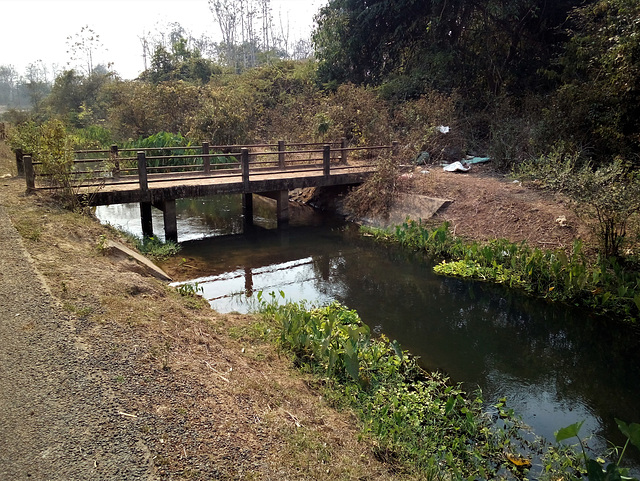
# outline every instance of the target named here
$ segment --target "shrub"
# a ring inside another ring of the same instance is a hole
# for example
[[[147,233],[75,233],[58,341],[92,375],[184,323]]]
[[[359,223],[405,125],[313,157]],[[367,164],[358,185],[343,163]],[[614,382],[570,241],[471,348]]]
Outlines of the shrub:
[[[448,95],[433,91],[417,99],[404,102],[395,107],[393,114],[393,125],[394,133],[406,148],[408,157],[414,157],[421,152],[428,152],[430,161],[436,163],[442,161],[448,151],[463,151],[465,147],[464,135],[457,120],[457,105],[458,99],[456,94]],[[445,135],[439,130],[438,126],[448,126],[452,129]]]
[[[32,122],[28,122],[19,126],[13,130],[10,139],[10,145],[15,149],[21,148],[25,154],[31,154],[34,161],[40,163],[40,168],[38,174],[45,178],[49,184],[57,189],[55,193],[67,207],[74,209],[81,207],[81,202],[78,195],[80,182],[83,178],[74,171],[74,148],[73,138],[68,135],[62,122],[58,120],[50,120],[39,126]]]
[[[390,127],[389,111],[387,105],[378,98],[374,90],[350,84],[340,85],[335,93],[329,95],[324,98],[319,108],[319,115],[326,120],[318,125],[326,125],[326,128],[318,129],[315,133],[317,140],[346,138],[352,146],[365,145],[382,145],[387,144],[391,141],[393,136]]]
[[[559,144],[551,153],[522,165],[517,172],[522,178],[534,181],[539,187],[566,193],[576,202],[578,211],[592,226],[600,245],[601,254],[605,257],[619,257],[624,253],[622,249],[627,239],[627,227],[631,219],[640,209],[640,176],[632,167],[631,163],[617,156],[611,163],[594,169],[588,162],[584,161],[579,153],[566,152],[563,144]]]
[[[601,251],[604,257],[621,257],[622,249],[627,239],[627,226],[631,217],[640,211],[640,175],[637,171],[633,171],[630,164],[625,163],[621,158],[616,158],[613,163],[594,170],[587,168],[580,170],[572,179],[570,186],[571,195],[578,201],[579,210],[585,217],[595,220],[594,230],[601,245]]]
[[[376,171],[362,184],[349,193],[346,199],[346,206],[349,211],[357,217],[376,216],[380,216],[385,217],[388,213],[394,199],[403,189],[402,183],[398,175],[398,166],[394,159],[389,155],[381,155],[378,160]]]

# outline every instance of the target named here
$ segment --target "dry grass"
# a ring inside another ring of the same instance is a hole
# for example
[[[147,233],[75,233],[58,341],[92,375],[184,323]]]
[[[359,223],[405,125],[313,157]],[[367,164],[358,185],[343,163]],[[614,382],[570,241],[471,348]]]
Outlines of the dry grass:
[[[17,167],[15,163],[15,156],[8,145],[4,141],[0,141],[0,179],[4,176],[9,174],[13,176],[17,175]]]

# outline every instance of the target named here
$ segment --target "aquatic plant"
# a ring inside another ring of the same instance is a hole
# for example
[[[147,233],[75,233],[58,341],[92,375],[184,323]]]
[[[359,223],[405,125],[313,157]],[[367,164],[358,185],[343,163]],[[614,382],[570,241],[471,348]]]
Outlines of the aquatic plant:
[[[640,424],[633,423],[629,424],[617,419],[616,420],[619,429],[627,439],[616,462],[611,462],[607,464],[605,460],[599,457],[593,458],[587,454],[584,443],[579,434],[584,421],[578,422],[562,428],[554,433],[557,444],[574,437],[578,440],[582,456],[573,457],[574,461],[571,465],[574,469],[575,475],[569,475],[568,479],[573,480],[581,479],[585,473],[589,481],[609,481],[620,480],[639,481],[635,478],[629,477],[629,470],[620,466],[622,460],[630,443],[640,449]],[[553,463],[558,460],[547,454],[545,458],[546,466],[551,467]],[[564,460],[569,459],[568,455]],[[617,452],[619,448],[613,450]],[[577,463],[575,461],[582,461]]]
[[[140,238],[122,231],[123,236],[130,240],[139,252],[155,260],[160,261],[165,260],[170,257],[177,254],[180,251],[181,247],[178,243],[171,241],[164,242],[154,236]]]
[[[640,277],[633,265],[612,257],[597,256],[594,260],[589,258],[583,253],[583,246],[580,240],[575,241],[570,251],[534,248],[523,242],[516,244],[502,238],[484,243],[466,241],[451,234],[448,223],[432,229],[421,222],[408,220],[393,231],[383,231],[367,228],[366,233],[379,240],[395,242],[406,248],[422,252],[440,262],[434,269],[436,273],[505,284],[514,287],[522,288],[530,294],[589,308],[599,314],[610,313],[634,323],[640,316]]]

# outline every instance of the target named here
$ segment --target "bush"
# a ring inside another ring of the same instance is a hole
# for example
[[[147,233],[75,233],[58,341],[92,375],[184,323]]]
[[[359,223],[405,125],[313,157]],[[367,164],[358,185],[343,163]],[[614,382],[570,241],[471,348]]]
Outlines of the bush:
[[[316,117],[318,127],[315,134],[317,140],[346,138],[351,146],[368,145],[388,145],[391,141],[393,136],[390,126],[389,110],[387,104],[378,98],[375,90],[350,84],[339,86],[336,92],[325,97],[320,106],[319,116]]]
[[[423,152],[428,152],[430,162],[437,163],[444,160],[448,151],[464,151],[466,146],[464,136],[457,118],[457,107],[458,99],[457,95],[447,95],[433,91],[417,99],[403,102],[395,107],[393,113],[393,135],[397,137],[405,148],[407,157],[414,157]],[[443,134],[437,127],[448,125],[451,129],[449,133]]]
[[[37,125],[31,121],[21,125],[12,131],[9,142],[13,149],[21,149],[26,154],[31,154],[33,161],[41,163],[38,174],[45,178],[51,186],[57,188],[56,192],[64,203],[69,207],[74,209],[80,206],[78,196],[77,177],[74,173],[74,164],[73,139],[68,135],[62,122],[58,120],[50,120],[41,125]]]
[[[394,159],[389,155],[381,155],[377,163],[376,171],[362,184],[349,193],[346,199],[346,208],[354,215],[358,217],[375,216],[385,217],[389,212],[394,199],[403,189],[403,184],[398,175],[399,173],[398,167]]]
[[[594,170],[587,168],[581,169],[576,175],[571,178],[570,191],[572,197],[578,201],[578,208],[584,217],[595,220],[594,229],[601,246],[601,254],[606,257],[621,257],[623,253],[623,247],[627,239],[627,226],[630,220],[640,209],[640,173],[631,169],[631,165],[620,158],[616,158],[613,163]]]

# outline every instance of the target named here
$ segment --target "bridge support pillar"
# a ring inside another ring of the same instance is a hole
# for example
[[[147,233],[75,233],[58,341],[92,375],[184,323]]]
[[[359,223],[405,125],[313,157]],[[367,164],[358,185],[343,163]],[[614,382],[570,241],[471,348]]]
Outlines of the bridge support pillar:
[[[163,201],[160,207],[163,213],[164,227],[165,237],[165,241],[169,241],[178,242],[177,222],[176,207],[176,200],[167,200]]]
[[[253,226],[253,194],[249,193],[244,193],[246,194],[242,194],[242,203],[243,223],[244,229],[246,233]]]
[[[246,297],[252,297],[253,293],[253,282],[252,271],[250,267],[245,267],[244,271],[245,275],[245,293]]]
[[[288,227],[289,222],[290,218],[289,209],[289,190],[281,190],[279,191],[261,192],[259,195],[270,198],[276,201],[276,210],[277,224],[278,228],[284,228]]]
[[[276,193],[277,211],[277,222],[278,228],[288,227],[290,217],[289,212],[289,194],[287,189],[283,191],[279,191]]]
[[[143,236],[148,237],[153,237],[152,210],[152,204],[149,202],[141,202],[140,205],[141,223]]]

